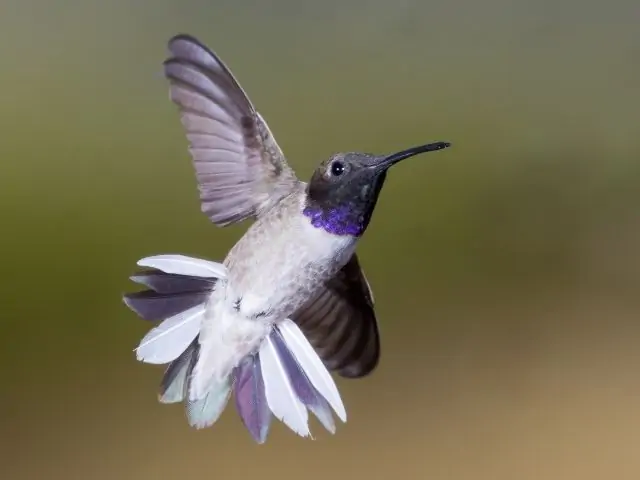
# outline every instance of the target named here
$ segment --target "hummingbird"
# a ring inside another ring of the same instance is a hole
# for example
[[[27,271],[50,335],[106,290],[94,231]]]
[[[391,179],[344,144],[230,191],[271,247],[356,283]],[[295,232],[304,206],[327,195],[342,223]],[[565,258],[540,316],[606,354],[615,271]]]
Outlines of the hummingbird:
[[[188,422],[193,428],[207,428],[217,421],[233,394],[239,416],[256,443],[265,443],[274,415],[301,437],[310,437],[309,411],[332,433],[336,432],[333,413],[344,423],[347,413],[331,373],[348,379],[368,376],[380,362],[380,339],[372,292],[355,250],[369,224],[389,168],[409,157],[450,147],[449,142],[435,142],[386,155],[353,152],[333,154],[320,163],[307,183],[298,179],[266,123],[231,72],[215,53],[193,36],[180,33],[168,41],[169,58],[163,64],[172,102],[178,107],[198,185],[201,209],[216,226],[223,227],[249,220],[254,221],[221,263],[177,254],[153,255],[136,262],[141,269],[130,278],[147,289],[123,295],[125,304],[143,319],[162,322],[148,332],[136,349],[137,360],[151,364],[167,364],[159,392],[160,403],[184,403]]]

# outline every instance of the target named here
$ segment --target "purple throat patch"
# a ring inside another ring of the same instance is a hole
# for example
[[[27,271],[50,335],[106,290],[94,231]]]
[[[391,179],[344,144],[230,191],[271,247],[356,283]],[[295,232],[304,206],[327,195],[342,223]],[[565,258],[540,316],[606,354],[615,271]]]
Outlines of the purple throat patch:
[[[327,232],[336,235],[346,235],[358,237],[364,232],[364,222],[360,219],[356,218],[348,207],[344,206],[325,210],[311,207],[307,207],[303,210],[303,214],[310,219],[312,225],[317,228],[321,228]]]

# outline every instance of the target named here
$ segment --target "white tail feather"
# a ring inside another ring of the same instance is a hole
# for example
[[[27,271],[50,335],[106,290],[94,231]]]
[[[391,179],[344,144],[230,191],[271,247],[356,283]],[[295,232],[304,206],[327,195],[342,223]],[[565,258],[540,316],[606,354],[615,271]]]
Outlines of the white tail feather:
[[[299,399],[291,384],[285,368],[271,339],[267,335],[262,344],[260,350],[260,361],[267,402],[273,414],[299,435],[305,437],[310,435],[308,423],[308,412],[304,405]]]
[[[175,254],[166,254],[146,257],[138,261],[137,264],[144,267],[155,268],[167,273],[205,277],[211,277],[223,279],[227,277],[227,272],[226,268],[223,264],[206,260]]]
[[[202,318],[205,311],[205,304],[200,304],[165,320],[147,333],[135,350],[137,359],[145,363],[156,364],[165,364],[174,360],[183,353],[199,333]]]
[[[290,350],[313,385],[318,391],[329,403],[340,419],[346,423],[346,411],[338,390],[330,374],[315,351],[297,325],[292,320],[288,319],[278,325],[278,327],[287,346]]]

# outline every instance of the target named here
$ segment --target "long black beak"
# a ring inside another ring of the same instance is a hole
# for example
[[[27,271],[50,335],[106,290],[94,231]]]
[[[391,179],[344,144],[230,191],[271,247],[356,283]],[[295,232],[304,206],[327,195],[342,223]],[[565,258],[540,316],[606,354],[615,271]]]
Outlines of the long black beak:
[[[422,153],[440,150],[450,147],[452,143],[446,142],[436,142],[407,149],[384,157],[376,167],[377,168],[387,168],[405,159]]]

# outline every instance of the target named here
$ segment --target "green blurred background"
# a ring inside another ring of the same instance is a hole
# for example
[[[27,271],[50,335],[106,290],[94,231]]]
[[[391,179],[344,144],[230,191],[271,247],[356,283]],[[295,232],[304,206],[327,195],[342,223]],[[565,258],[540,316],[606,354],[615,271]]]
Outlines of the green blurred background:
[[[183,1],[4,0],[0,9],[2,171],[0,181],[2,275],[0,435],[1,479],[45,479],[275,478],[279,479],[374,478],[506,480],[640,479],[640,203],[640,8],[636,0],[396,1]],[[450,140],[455,147],[402,165],[392,172],[359,254],[375,292],[383,339],[383,360],[373,376],[357,381],[338,381],[350,418],[332,437],[315,424],[316,441],[299,439],[277,422],[265,446],[254,445],[231,406],[213,428],[198,432],[188,427],[181,406],[160,406],[155,397],[163,368],[137,364],[132,350],[150,325],[136,318],[120,301],[137,259],[156,253],[181,253],[221,260],[246,226],[218,230],[201,214],[185,139],[161,72],[167,38],[179,32],[195,34],[226,61],[265,117],[300,176],[307,179],[316,163],[335,151],[390,152],[427,141]]]

